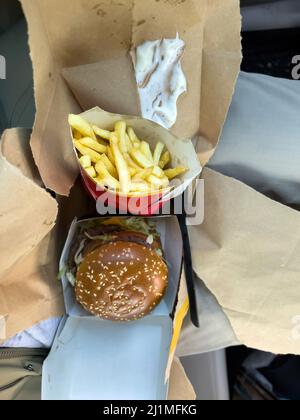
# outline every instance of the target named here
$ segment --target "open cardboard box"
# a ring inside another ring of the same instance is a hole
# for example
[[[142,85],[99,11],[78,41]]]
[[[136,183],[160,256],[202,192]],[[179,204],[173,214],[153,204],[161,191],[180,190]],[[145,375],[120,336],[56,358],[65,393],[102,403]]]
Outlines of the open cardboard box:
[[[163,216],[149,219],[155,223],[160,234],[162,245],[169,270],[169,281],[166,293],[163,299],[153,312],[143,319],[128,323],[119,323],[102,320],[87,313],[76,301],[73,287],[64,274],[62,278],[64,297],[67,316],[63,321],[58,332],[50,354],[44,365],[43,374],[42,396],[43,400],[77,400],[82,399],[95,400],[99,399],[104,400],[163,400],[167,398],[168,390],[168,368],[172,344],[172,336],[175,342],[181,326],[180,318],[174,318],[178,301],[177,297],[182,273],[183,246],[180,228],[176,216]],[[66,265],[71,245],[80,225],[85,223],[88,219],[80,221],[75,220],[72,225],[62,255],[60,265],[61,271]]]
[[[173,198],[177,197],[185,191],[195,178],[199,176],[201,172],[201,167],[194,147],[191,140],[187,139],[180,139],[175,136],[169,131],[157,124],[148,120],[138,117],[128,116],[107,112],[98,107],[96,107],[81,114],[82,117],[92,125],[96,125],[106,130],[113,131],[114,125],[117,121],[124,120],[126,124],[134,129],[138,137],[148,142],[153,150],[158,142],[164,143],[171,155],[171,167],[183,166],[189,169],[186,173],[171,182],[171,190],[168,189],[138,196],[125,196],[120,193],[105,189],[95,182],[79,164],[83,181],[86,188],[95,200],[100,199],[107,201],[107,205],[112,208],[117,208],[122,211],[129,212],[132,214],[149,215],[155,214],[165,203]],[[77,153],[74,147],[74,152],[77,159]]]

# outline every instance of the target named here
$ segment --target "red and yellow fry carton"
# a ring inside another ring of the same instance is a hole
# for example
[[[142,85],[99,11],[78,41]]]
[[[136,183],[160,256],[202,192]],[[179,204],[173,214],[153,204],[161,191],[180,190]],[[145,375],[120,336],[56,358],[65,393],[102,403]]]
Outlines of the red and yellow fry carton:
[[[169,131],[154,122],[142,118],[110,113],[97,107],[78,115],[70,115],[69,119],[74,147],[84,185],[93,198],[101,205],[138,215],[155,215],[165,203],[182,194],[192,182],[196,178],[200,175],[202,169],[191,140],[178,138]]]

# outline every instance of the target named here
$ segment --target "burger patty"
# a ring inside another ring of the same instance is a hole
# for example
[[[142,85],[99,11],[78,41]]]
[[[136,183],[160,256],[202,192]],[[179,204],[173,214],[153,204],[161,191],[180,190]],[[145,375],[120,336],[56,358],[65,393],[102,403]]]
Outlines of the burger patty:
[[[132,231],[118,230],[119,231],[114,230],[109,232],[109,234],[112,238],[105,240],[90,240],[85,246],[83,252],[84,257],[106,243],[110,243],[115,241],[122,242],[131,242],[139,244],[145,246],[151,250],[156,251],[161,249],[161,245],[160,241],[153,240],[152,244],[147,243],[148,236],[142,233]]]

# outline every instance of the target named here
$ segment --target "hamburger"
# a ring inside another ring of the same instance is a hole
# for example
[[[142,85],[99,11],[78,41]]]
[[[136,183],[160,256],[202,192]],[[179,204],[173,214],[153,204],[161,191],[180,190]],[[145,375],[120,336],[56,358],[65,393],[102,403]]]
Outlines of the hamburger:
[[[76,299],[89,313],[107,320],[124,322],[136,320],[147,315],[157,306],[164,296],[168,282],[168,270],[166,262],[164,261],[160,237],[153,223],[140,218],[131,217],[129,218],[113,218],[104,220],[94,219],[80,225],[80,229],[71,247],[66,272],[67,277],[74,287]]]

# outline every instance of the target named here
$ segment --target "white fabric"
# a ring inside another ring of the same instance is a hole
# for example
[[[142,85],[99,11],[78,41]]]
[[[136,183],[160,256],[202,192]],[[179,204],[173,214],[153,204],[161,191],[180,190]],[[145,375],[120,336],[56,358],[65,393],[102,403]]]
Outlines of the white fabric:
[[[296,81],[285,80],[262,75],[241,73],[239,77],[230,111],[223,132],[221,141],[211,162],[210,167],[224,174],[238,179],[260,191],[286,204],[290,204],[300,209],[300,83]],[[200,282],[197,286],[197,294],[199,305],[201,329],[196,329],[192,326],[188,317],[184,325],[177,352],[181,356],[207,352],[238,344],[233,331],[227,319],[217,301]]]

